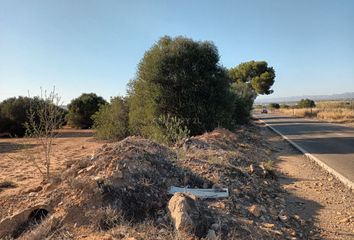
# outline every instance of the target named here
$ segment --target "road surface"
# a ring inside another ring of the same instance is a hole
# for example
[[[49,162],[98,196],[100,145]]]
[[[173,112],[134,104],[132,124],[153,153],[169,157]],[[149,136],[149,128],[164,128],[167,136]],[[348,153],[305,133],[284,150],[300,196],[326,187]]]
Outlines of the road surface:
[[[255,114],[256,117],[262,120],[278,132],[323,163],[343,177],[352,182],[348,185],[354,186],[354,128],[346,127],[341,125],[328,123],[302,118],[298,118],[286,116],[282,116],[273,114]]]

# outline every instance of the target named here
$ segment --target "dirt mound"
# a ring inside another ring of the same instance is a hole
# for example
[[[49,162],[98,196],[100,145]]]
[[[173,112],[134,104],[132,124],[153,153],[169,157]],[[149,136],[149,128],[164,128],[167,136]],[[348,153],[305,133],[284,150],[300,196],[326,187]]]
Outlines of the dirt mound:
[[[96,225],[103,220],[97,218],[97,210],[110,208],[120,214],[124,221],[139,222],[149,218],[154,218],[166,210],[166,205],[170,197],[167,195],[168,189],[171,185],[201,187],[205,182],[189,170],[178,167],[173,163],[178,159],[174,152],[165,147],[148,140],[137,137],[128,137],[120,142],[112,144],[107,144],[97,150],[94,155],[69,165],[67,170],[63,172],[57,182],[45,186],[42,191],[36,194],[36,201],[43,199],[46,205],[50,206],[53,210],[50,214],[60,215],[65,225],[86,226],[94,226],[105,229],[110,228],[105,223]],[[34,203],[30,201],[26,204],[30,205]]]
[[[285,199],[285,194],[278,184],[270,159],[273,151],[260,136],[258,128],[253,125],[239,128],[235,133],[225,129],[217,129],[211,132],[185,140],[183,144],[177,147],[179,158],[183,165],[210,182],[216,183],[213,188],[228,187],[230,194],[230,198],[213,201],[208,201],[209,208],[215,211],[216,218],[221,219],[216,233],[224,239],[247,239],[251,236],[255,239],[303,239],[308,237],[309,232],[304,221],[297,216],[291,216],[286,212]]]
[[[168,189],[172,185],[181,187],[214,188],[227,187],[230,194],[229,198],[200,200],[201,205],[205,205],[212,217],[206,226],[201,226],[203,236],[206,232],[224,239],[261,239],[308,239],[307,224],[297,216],[292,216],[286,212],[284,193],[277,182],[271,166],[268,162],[272,151],[260,137],[256,127],[249,126],[239,129],[234,133],[224,129],[217,129],[213,132],[190,138],[172,149],[138,137],[129,137],[117,143],[107,144],[98,149],[92,156],[68,164],[66,169],[60,176],[54,177],[52,182],[33,192],[25,192],[11,205],[12,209],[19,209],[20,213],[13,210],[8,211],[7,223],[11,222],[11,216],[28,216],[20,212],[38,211],[32,206],[45,206],[48,212],[40,225],[30,225],[20,231],[7,231],[7,235],[18,236],[25,239],[29,236],[41,236],[37,239],[53,238],[70,239],[101,239],[105,238],[122,239],[176,239],[173,222],[176,224],[176,219],[171,221],[167,205],[171,197],[167,195]],[[192,220],[198,222],[193,216],[203,217],[197,214],[193,214]]]

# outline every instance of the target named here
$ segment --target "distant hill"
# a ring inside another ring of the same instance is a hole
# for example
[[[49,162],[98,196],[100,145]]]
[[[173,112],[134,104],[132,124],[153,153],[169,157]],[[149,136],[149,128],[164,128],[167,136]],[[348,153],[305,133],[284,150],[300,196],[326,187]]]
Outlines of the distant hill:
[[[349,100],[354,99],[354,92],[350,92],[346,93],[339,94],[325,95],[313,95],[295,96],[285,97],[266,99],[256,99],[255,103],[258,104],[275,102],[280,103],[287,103],[296,102],[302,99],[308,98],[314,100],[314,101],[327,100]]]

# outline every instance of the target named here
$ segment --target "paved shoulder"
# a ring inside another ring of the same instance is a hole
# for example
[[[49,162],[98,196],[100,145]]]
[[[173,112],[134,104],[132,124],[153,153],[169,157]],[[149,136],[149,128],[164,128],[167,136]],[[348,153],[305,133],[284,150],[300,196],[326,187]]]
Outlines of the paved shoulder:
[[[354,129],[336,124],[327,123],[308,119],[274,115],[255,115],[274,129],[308,153],[312,155],[330,168],[337,172],[352,183],[354,183]]]

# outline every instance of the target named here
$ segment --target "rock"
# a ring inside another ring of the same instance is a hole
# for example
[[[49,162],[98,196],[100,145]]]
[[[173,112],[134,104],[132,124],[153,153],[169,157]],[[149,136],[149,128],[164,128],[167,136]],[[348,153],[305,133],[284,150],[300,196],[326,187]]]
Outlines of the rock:
[[[192,143],[191,139],[188,138],[184,141],[183,148],[186,152],[190,147],[191,142]]]
[[[33,192],[31,192],[27,195],[30,197],[34,197],[37,196],[37,193]]]
[[[252,163],[249,167],[250,168],[249,171],[251,174],[254,172],[254,167]]]
[[[215,223],[211,225],[211,229],[215,231],[217,231],[220,227],[220,225],[216,223]]]
[[[206,237],[207,240],[217,240],[217,237],[215,231],[211,229],[210,228]]]
[[[88,172],[94,168],[96,166],[92,165],[86,168],[87,173]]]
[[[210,211],[202,201],[198,199],[194,196],[189,194],[179,193],[175,193],[168,203],[168,208],[170,216],[179,235],[185,237],[191,236],[204,237],[207,235],[209,228],[213,221],[213,218]]]
[[[288,217],[286,213],[282,210],[281,210],[278,216],[279,220],[281,220],[283,222],[287,222],[289,218]]]
[[[276,224],[270,223],[263,223],[263,226],[267,228],[273,228],[275,225]]]
[[[253,204],[255,205],[250,206],[248,209],[249,212],[256,217],[260,217],[261,215],[261,207],[259,205]]]
[[[33,193],[41,191],[43,188],[42,186],[36,186],[38,187],[31,188],[23,192],[26,193],[26,194],[29,193],[35,192]]]

